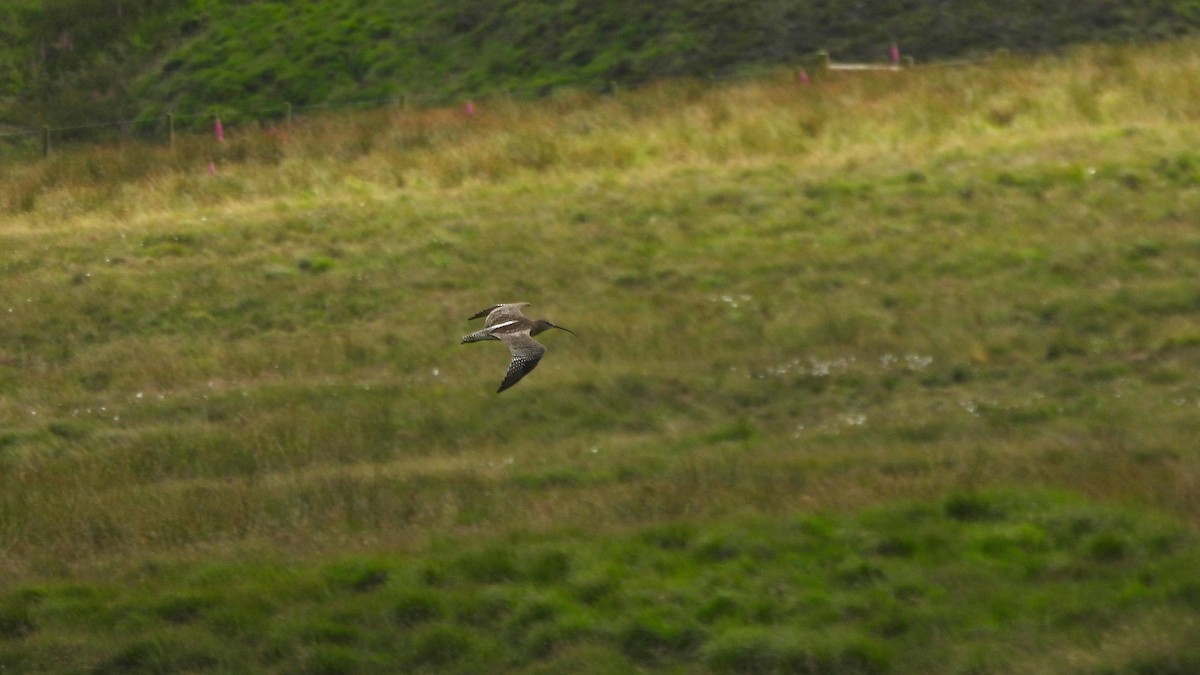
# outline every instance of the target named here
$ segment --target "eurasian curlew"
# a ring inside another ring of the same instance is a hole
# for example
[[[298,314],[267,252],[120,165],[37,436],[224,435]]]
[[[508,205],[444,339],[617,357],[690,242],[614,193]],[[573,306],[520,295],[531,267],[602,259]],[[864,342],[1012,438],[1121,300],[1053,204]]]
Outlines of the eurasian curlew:
[[[462,338],[462,344],[490,339],[502,341],[509,348],[511,359],[506,374],[497,391],[499,393],[513,386],[536,367],[545,352],[545,347],[532,338],[554,327],[573,334],[570,330],[544,319],[531,320],[521,312],[521,308],[529,306],[528,301],[493,305],[471,316],[470,320],[486,316],[484,328]]]

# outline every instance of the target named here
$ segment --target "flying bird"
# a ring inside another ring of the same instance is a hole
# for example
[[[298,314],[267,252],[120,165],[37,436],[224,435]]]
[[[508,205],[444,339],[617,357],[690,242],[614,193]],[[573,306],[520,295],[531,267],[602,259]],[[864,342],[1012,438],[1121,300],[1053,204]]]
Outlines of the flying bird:
[[[543,319],[532,320],[523,314],[520,308],[529,306],[528,301],[493,305],[471,316],[469,320],[486,317],[484,328],[462,338],[461,344],[491,339],[502,341],[509,348],[511,359],[506,374],[497,391],[499,393],[513,386],[536,367],[545,352],[545,347],[532,338],[552,328],[558,328],[574,335],[573,331]]]

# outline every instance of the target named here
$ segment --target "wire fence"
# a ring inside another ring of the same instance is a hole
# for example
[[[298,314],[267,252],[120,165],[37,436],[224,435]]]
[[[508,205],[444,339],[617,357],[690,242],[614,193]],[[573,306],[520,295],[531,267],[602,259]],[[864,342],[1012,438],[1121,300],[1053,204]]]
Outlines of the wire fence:
[[[45,125],[39,128],[0,132],[0,148],[7,154],[32,157],[49,155],[53,149],[63,144],[118,143],[128,141],[157,142],[173,145],[177,131],[196,131],[212,127],[219,119],[224,124],[289,124],[298,116],[328,112],[384,108],[397,105],[407,105],[406,99],[375,98],[344,102],[328,102],[303,105],[284,103],[274,106],[243,110],[220,106],[211,106],[220,112],[186,113],[171,112],[132,119],[61,126]]]
[[[158,115],[108,122],[98,122],[67,126],[44,126],[39,128],[0,132],[0,151],[11,158],[27,159],[46,158],[59,145],[114,143],[137,141],[174,146],[177,131],[198,131],[216,126],[252,124],[265,125],[277,124],[290,125],[296,117],[330,112],[392,108],[429,107],[449,104],[446,99],[425,99],[409,96],[392,97],[295,105],[285,102],[277,105],[246,110],[233,109],[227,106],[209,106],[216,112],[184,113],[169,112]],[[900,55],[898,49],[893,45],[890,61],[879,63],[834,62],[826,52],[820,52],[807,62],[794,66],[798,81],[809,82],[809,71],[822,72],[904,71],[916,67],[913,57]],[[621,88],[615,82],[591,89],[571,87],[576,91],[604,94],[614,94]],[[991,56],[975,60],[963,60],[923,65],[955,66],[974,65],[991,61]],[[709,76],[710,81],[744,80],[754,74],[741,73]],[[524,94],[545,95],[548,91],[541,90],[534,92],[508,92],[509,97]]]

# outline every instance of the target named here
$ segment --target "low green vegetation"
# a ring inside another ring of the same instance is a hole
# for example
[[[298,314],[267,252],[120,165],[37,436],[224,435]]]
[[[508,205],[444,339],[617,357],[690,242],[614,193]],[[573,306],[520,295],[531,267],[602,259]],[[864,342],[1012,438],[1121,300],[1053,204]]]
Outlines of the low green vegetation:
[[[1195,42],[1140,48],[1093,47],[1051,60],[1008,59],[970,68],[821,76],[801,85],[789,71],[722,87],[675,81],[609,96],[561,95],[542,101],[480,100],[478,110],[397,108],[298,120],[276,128],[230,127],[226,140],[182,135],[176,143],[80,147],[0,168],[0,668],[16,672],[448,672],[1187,673],[1196,670],[1200,578],[1199,385],[1200,167]],[[544,362],[514,389],[495,395],[508,356],[498,343],[458,345],[472,313],[497,301],[519,301],[579,334],[547,333]]]
[[[448,672],[627,672],[638,669],[726,673],[1029,672],[1070,658],[1080,672],[1182,673],[1200,667],[1200,650],[1192,639],[1200,625],[1199,547],[1192,534],[1154,519],[1044,492],[958,493],[939,501],[903,503],[851,517],[795,514],[776,519],[740,515],[715,526],[675,522],[624,535],[506,536],[487,544],[438,543],[428,553],[406,557],[359,555],[300,565],[275,559],[206,564],[150,559],[108,580],[37,583],[18,586],[0,596],[0,666],[19,672],[60,672],[64,666],[97,672],[386,672],[425,670]]]
[[[176,112],[178,124],[199,124],[215,113],[279,119],[285,107],[409,101],[435,104],[503,93],[532,98],[569,87],[594,91],[683,76],[707,78],[808,61],[823,49],[844,60],[888,61],[892,43],[921,62],[979,56],[998,50],[1045,53],[1085,42],[1145,42],[1179,37],[1200,27],[1200,11],[1193,0],[1131,0],[1019,1],[948,0],[934,5],[865,0],[671,0],[637,3],[548,0],[325,0],[317,2],[206,0],[8,0],[0,11],[4,41],[0,41],[0,120],[25,127],[89,125],[140,118],[138,130],[146,134],[164,112]],[[77,130],[116,136],[127,128]]]

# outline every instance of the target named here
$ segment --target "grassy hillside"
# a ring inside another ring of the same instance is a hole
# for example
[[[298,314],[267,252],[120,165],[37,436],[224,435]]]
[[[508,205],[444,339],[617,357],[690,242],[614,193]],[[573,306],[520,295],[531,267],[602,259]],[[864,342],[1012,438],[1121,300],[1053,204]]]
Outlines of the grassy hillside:
[[[1200,10],[1194,0],[1080,1],[1024,0],[1006,3],[959,0],[930,4],[835,0],[687,0],[641,3],[528,0],[480,3],[474,0],[331,0],[315,3],[203,0],[24,0],[0,10],[11,18],[2,29],[13,38],[0,47],[0,96],[9,95],[5,118],[26,127],[75,125],[155,116],[167,111],[193,115],[214,110],[277,111],[283,106],[408,99],[436,103],[503,92],[531,98],[562,87],[605,88],[680,76],[709,77],[810,58],[822,48],[845,59],[886,60],[893,41],[921,61],[1007,50],[1045,52],[1081,42],[1158,40],[1192,31],[1200,22]]]
[[[614,96],[562,95],[537,103],[493,101],[476,110],[385,110],[299,120],[290,127],[181,138],[174,149],[135,144],[61,151],[44,162],[0,166],[0,541],[0,667],[19,672],[479,672],[913,672],[1182,673],[1196,670],[1200,584],[1199,327],[1200,177],[1196,43],[1090,49],[1058,59],[796,81],[790,72],[721,88],[674,81]],[[543,365],[512,390],[495,395],[508,356],[499,344],[458,345],[476,309],[515,299],[579,334],[546,333]]]

